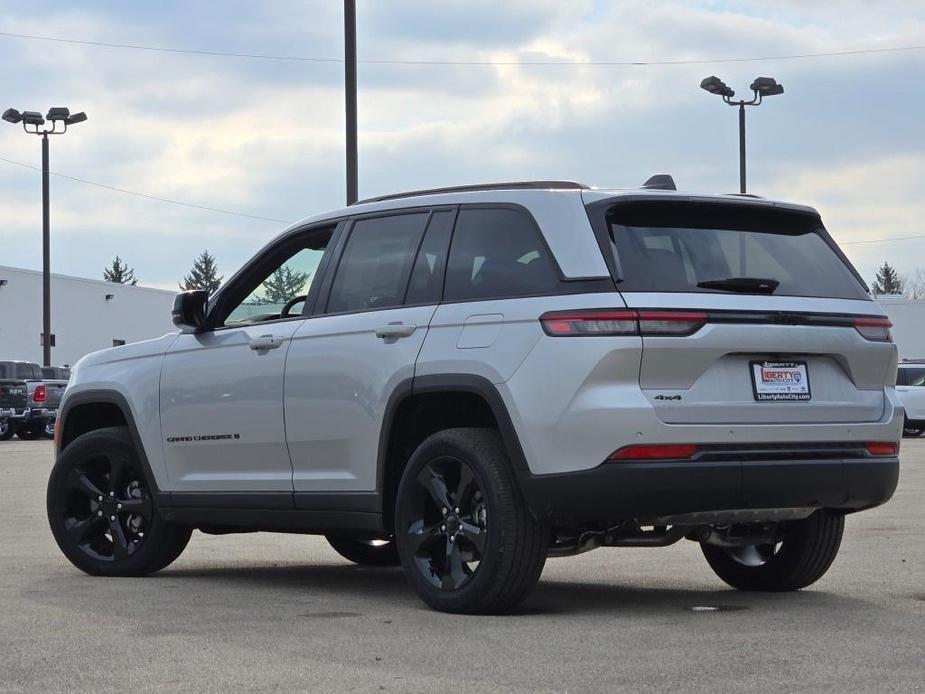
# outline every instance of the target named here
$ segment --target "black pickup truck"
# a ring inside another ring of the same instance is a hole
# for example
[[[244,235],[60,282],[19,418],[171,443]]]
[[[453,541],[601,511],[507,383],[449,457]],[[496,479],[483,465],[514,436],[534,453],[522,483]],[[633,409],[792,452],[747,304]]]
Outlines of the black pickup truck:
[[[40,366],[31,362],[17,361],[0,361],[0,440],[7,440],[15,434],[22,439],[35,439],[53,435],[59,405],[67,383],[65,379],[46,379]]]

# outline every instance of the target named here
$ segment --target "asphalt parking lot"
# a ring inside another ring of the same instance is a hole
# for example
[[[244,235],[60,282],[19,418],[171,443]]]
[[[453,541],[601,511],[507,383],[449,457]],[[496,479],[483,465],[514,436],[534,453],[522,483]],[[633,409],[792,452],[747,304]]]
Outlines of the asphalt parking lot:
[[[537,590],[518,614],[501,617],[458,617],[430,612],[406,587],[400,570],[357,568],[338,557],[321,538],[261,533],[215,537],[196,533],[182,558],[157,576],[138,579],[93,579],[72,568],[58,551],[46,524],[44,488],[52,460],[51,442],[0,442],[0,691],[200,691],[424,692],[801,691],[925,691],[925,438],[903,442],[901,482],[893,501],[881,508],[850,517],[840,555],[827,575],[810,589],[790,595],[744,594],[727,589],[709,570],[696,544],[685,542],[666,549],[603,549],[573,558],[549,560]]]

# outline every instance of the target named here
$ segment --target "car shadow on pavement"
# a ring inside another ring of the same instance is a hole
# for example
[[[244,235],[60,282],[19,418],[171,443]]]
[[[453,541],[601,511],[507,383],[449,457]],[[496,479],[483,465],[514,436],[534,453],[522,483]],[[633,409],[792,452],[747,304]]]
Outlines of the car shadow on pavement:
[[[863,605],[865,601],[848,596],[812,589],[783,593],[737,591],[720,585],[715,590],[664,586],[644,586],[615,583],[594,583],[541,580],[536,589],[520,609],[524,614],[539,614],[562,613],[572,615],[586,613],[600,614],[609,613],[627,616],[653,616],[680,612],[705,613],[751,610],[758,612],[779,609],[782,604],[798,604],[804,611],[843,609]]]
[[[108,611],[113,609],[113,598],[122,593],[134,609],[149,600],[158,604],[168,597],[173,609],[196,611],[200,606],[202,591],[206,589],[211,605],[233,604],[252,591],[259,591],[262,600],[278,598],[278,604],[289,604],[293,601],[332,598],[346,610],[369,608],[371,603],[413,609],[429,609],[413,594],[400,568],[362,567],[350,564],[256,565],[176,566],[145,578],[93,578],[69,572],[46,577],[27,591],[31,599],[62,606],[78,604],[87,609],[97,593]],[[754,615],[779,610],[781,606],[798,604],[801,611],[808,612],[863,608],[865,601],[816,589],[787,593],[748,593],[725,588],[699,589],[676,586],[644,586],[614,582],[573,582],[547,579],[540,582],[532,595],[509,616],[528,618],[588,614],[643,618],[657,616],[750,610]]]
[[[742,592],[717,584],[716,589],[700,589],[669,585],[651,586],[613,582],[578,582],[541,579],[534,592],[513,614],[524,617],[563,614],[608,614],[642,617],[675,613],[722,612],[749,610],[759,612],[777,610],[783,605],[799,605],[801,610],[810,612],[856,608],[866,601],[817,589],[783,593]],[[208,585],[212,594],[258,589],[262,592],[293,593],[303,597],[324,595],[342,600],[379,601],[393,605],[400,604],[427,609],[414,595],[400,568],[364,567],[349,564],[315,565],[178,567],[164,571],[147,580],[163,581],[166,588],[187,586],[191,582]]]

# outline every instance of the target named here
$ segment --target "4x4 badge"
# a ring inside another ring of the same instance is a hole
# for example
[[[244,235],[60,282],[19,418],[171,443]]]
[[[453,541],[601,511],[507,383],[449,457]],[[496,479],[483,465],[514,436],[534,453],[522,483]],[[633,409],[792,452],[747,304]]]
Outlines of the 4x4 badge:
[[[661,394],[654,397],[655,400],[666,401],[680,401],[683,397],[680,395],[663,395]]]

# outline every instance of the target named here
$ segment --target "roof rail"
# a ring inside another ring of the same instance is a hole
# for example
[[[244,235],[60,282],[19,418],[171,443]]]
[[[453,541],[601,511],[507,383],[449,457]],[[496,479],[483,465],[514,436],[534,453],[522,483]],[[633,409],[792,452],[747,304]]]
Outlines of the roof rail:
[[[464,185],[419,190],[383,195],[360,200],[352,204],[359,204],[412,197],[437,194],[479,191],[529,189],[578,190],[587,190],[590,186],[574,181],[528,181],[506,182]]]
[[[676,191],[677,189],[675,183],[671,175],[667,174],[656,174],[647,179],[641,187],[645,189],[665,190]]]

